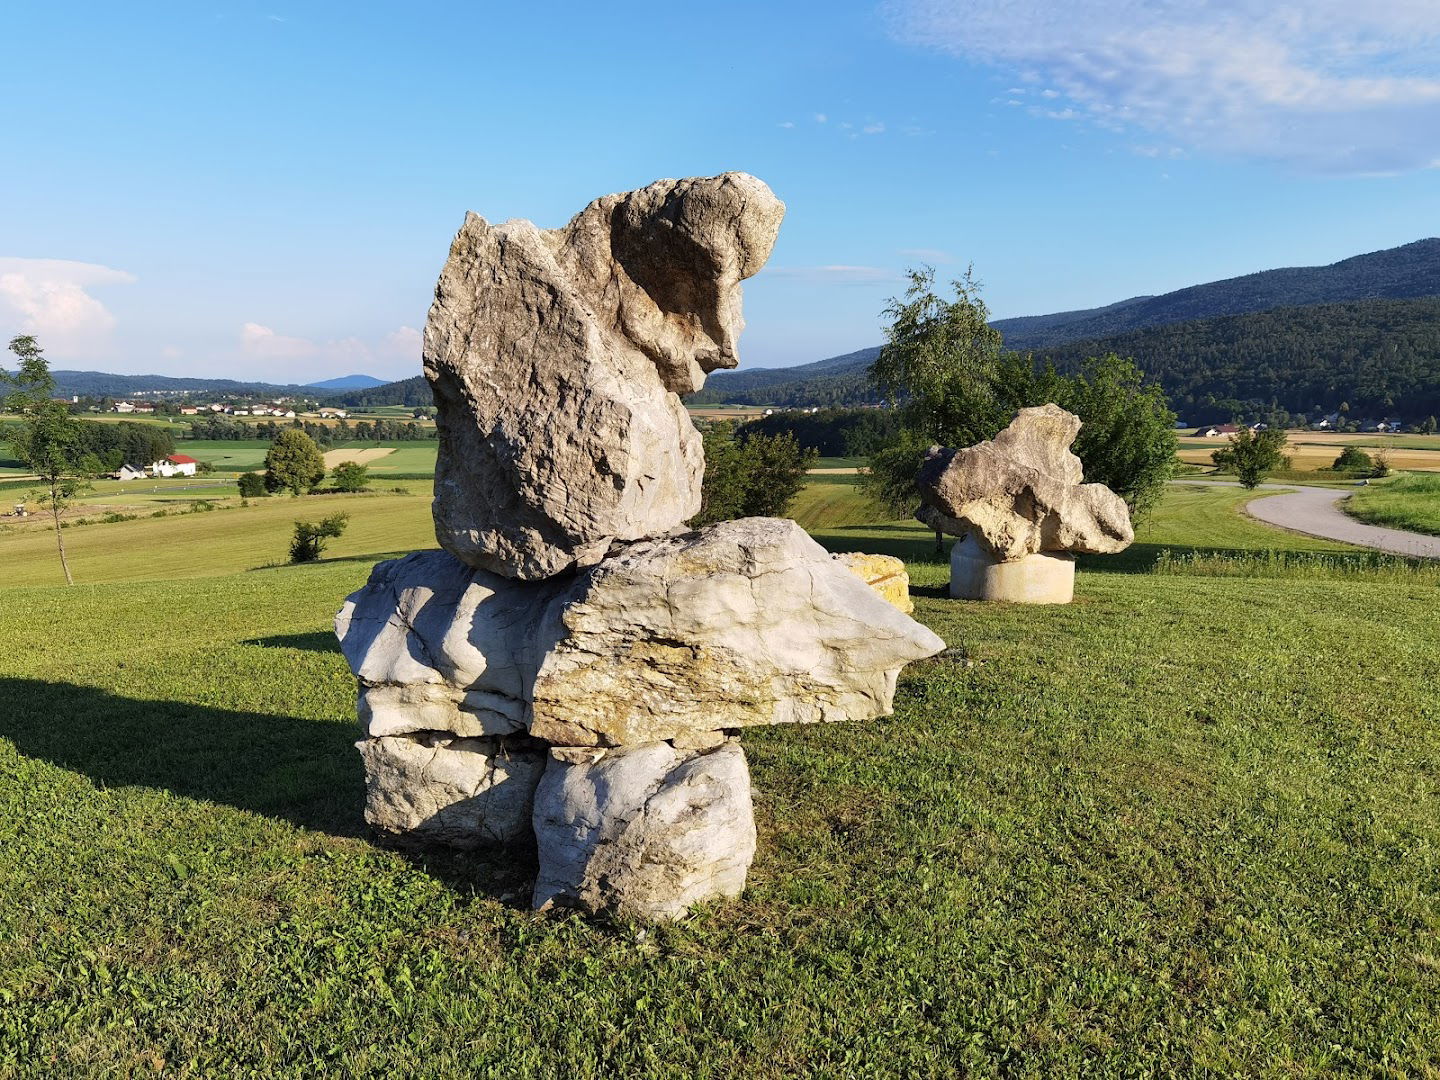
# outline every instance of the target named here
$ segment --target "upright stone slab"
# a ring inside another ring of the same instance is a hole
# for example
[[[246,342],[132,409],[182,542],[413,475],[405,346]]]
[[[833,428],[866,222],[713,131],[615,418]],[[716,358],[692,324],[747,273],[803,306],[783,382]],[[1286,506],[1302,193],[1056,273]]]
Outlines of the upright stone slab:
[[[424,370],[434,392],[440,441],[433,509],[438,542],[465,564],[510,577],[537,580],[598,562],[613,543],[664,535],[698,512],[703,464],[700,439],[677,395],[699,389],[710,370],[736,366],[736,342],[741,330],[740,281],[758,271],[769,256],[785,207],[764,184],[746,173],[729,173],[713,178],[657,181],[644,189],[595,200],[561,230],[541,230],[526,220],[494,225],[471,213],[456,237],[436,289],[424,337]]]

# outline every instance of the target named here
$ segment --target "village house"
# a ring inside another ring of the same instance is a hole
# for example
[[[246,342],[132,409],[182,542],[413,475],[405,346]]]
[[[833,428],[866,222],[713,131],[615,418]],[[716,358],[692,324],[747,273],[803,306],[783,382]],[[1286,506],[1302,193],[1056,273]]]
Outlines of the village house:
[[[198,460],[188,456],[179,454],[172,454],[163,459],[152,464],[150,468],[151,475],[159,477],[192,476],[197,474]]]
[[[1222,425],[1210,425],[1199,428],[1195,433],[1196,437],[1213,438],[1232,438],[1239,430],[1238,426],[1233,424],[1226,424]]]
[[[147,478],[147,473],[145,469],[126,464],[121,466],[118,470],[109,474],[109,478],[122,481],[127,481]]]

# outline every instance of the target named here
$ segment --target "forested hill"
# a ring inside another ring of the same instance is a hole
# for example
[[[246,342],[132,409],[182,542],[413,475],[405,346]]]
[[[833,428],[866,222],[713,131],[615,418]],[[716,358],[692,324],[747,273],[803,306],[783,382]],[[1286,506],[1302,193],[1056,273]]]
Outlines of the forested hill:
[[[1194,286],[1157,296],[1138,297],[1103,308],[995,321],[1011,349],[1033,349],[1115,335],[1166,324],[1266,311],[1276,308],[1375,299],[1408,299],[1440,295],[1440,239],[1433,238],[1354,257],[1326,266],[1276,269]]]
[[[702,391],[686,397],[686,404],[766,404],[784,406],[817,406],[862,404],[878,401],[878,397],[868,384],[866,372],[880,351],[877,346],[808,364],[778,369],[743,369],[711,373]]]
[[[433,398],[429,385],[422,374],[413,377],[367,389],[344,391],[334,398],[335,402],[352,408],[397,405],[415,407],[433,405]]]
[[[1185,419],[1206,423],[1227,410],[1207,415],[1217,402],[1274,402],[1291,412],[1308,412],[1318,405],[1327,412],[1348,401],[1352,415],[1419,417],[1440,413],[1440,297],[1408,300],[1371,300],[1281,308],[1259,313],[1197,320],[1035,350],[1037,358],[1051,359],[1064,371],[1086,357],[1113,352],[1133,358],[1145,373],[1163,385],[1174,407]]]

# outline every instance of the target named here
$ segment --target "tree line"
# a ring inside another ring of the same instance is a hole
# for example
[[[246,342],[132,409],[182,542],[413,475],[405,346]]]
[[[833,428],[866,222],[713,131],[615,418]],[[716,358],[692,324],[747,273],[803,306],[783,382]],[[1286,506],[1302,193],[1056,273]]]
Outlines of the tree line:
[[[272,421],[249,423],[223,416],[213,416],[190,422],[189,439],[221,441],[262,440],[273,442],[284,431],[301,431],[323,448],[355,442],[400,442],[434,440],[437,436],[436,430],[411,421],[380,419],[358,421],[353,424],[343,419],[332,425],[299,419],[282,423]]]

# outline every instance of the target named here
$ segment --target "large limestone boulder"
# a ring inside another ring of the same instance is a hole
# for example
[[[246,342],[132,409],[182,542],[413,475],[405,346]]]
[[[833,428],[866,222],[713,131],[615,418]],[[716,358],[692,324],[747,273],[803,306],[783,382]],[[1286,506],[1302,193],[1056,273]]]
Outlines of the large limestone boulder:
[[[792,520],[753,518],[719,523],[685,536],[633,544],[584,574],[548,608],[540,630],[545,645],[534,688],[531,733],[558,744],[620,746],[681,737],[688,733],[762,725],[870,719],[891,712],[897,675],[904,664],[941,651],[945,643],[934,633],[895,609],[831,556]]]
[[[870,719],[891,712],[896,679],[903,665],[944,649],[940,637],[894,608],[792,522],[773,518],[723,522],[686,535],[631,544],[592,568],[545,583],[520,582],[460,565],[445,552],[423,552],[377,566],[368,585],[349,598],[336,619],[342,650],[359,681],[361,720],[372,737],[432,730],[467,736],[496,735],[522,730],[561,746],[618,746],[677,739],[757,725]]]
[[[740,281],[758,271],[769,256],[785,208],[764,183],[744,173],[727,173],[717,177],[659,181],[640,190],[597,199],[561,229],[543,230],[524,220],[492,225],[472,213],[458,232],[439,280],[424,336],[424,370],[434,392],[440,441],[433,511],[439,543],[466,564],[512,578],[541,579],[601,561],[612,543],[666,534],[698,512],[703,464],[699,437],[676,395],[700,388],[708,371],[734,366],[742,321]]]
[[[1077,417],[1054,404],[1020,410],[1014,421],[993,439],[962,450],[931,447],[917,475],[923,506],[917,517],[930,526],[959,535],[969,534],[998,562],[1016,561],[1039,552],[1116,553],[1134,541],[1128,509],[1123,500],[1103,484],[1084,484],[1081,462],[1069,449],[1082,425]]]
[[[545,747],[531,739],[461,738],[435,733],[367,739],[357,743],[366,769],[365,818],[371,826],[398,844],[409,846],[445,846],[465,849],[489,846],[529,845],[532,841],[531,822],[535,791],[546,765]]]
[[[648,921],[680,918],[695,904],[741,894],[756,843],[748,766],[738,742],[727,742],[712,750],[685,751],[662,742],[609,751],[554,750],[536,794],[533,819],[540,860],[533,905],[539,910],[557,906]]]

